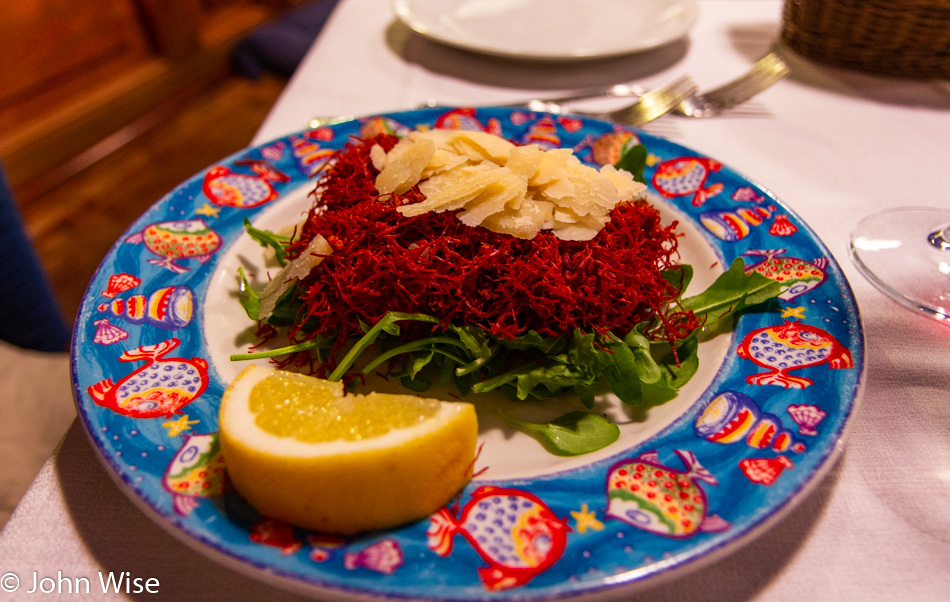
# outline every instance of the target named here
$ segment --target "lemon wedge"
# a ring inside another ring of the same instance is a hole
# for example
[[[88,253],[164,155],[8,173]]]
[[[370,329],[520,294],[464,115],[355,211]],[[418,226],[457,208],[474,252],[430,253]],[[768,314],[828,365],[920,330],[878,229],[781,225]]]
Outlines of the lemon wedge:
[[[426,399],[411,395],[372,393],[364,395],[346,394],[341,383],[259,366],[250,366],[238,375],[224,393],[219,412],[220,443],[229,475],[236,490],[261,514],[313,530],[341,534],[388,528],[431,515],[452,499],[472,476],[478,426],[472,404]]]

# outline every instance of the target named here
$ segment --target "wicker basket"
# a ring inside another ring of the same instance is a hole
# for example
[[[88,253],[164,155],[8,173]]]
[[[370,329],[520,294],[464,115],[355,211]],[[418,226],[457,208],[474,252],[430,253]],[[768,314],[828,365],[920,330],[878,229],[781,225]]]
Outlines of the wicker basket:
[[[950,0],[785,0],[782,39],[790,48],[805,57],[823,63],[878,74],[918,79],[950,79]]]

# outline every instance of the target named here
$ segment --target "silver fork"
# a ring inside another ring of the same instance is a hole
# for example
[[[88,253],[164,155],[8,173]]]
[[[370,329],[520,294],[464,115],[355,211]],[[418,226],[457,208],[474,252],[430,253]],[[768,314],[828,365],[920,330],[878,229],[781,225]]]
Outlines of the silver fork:
[[[684,75],[666,86],[643,93],[634,104],[620,109],[606,112],[594,112],[567,108],[563,103],[549,100],[534,99],[522,104],[526,108],[533,111],[557,114],[571,114],[589,116],[630,126],[639,127],[673,110],[687,99],[696,94],[698,88],[690,76]]]
[[[791,72],[788,66],[776,52],[770,52],[754,64],[750,71],[736,79],[710,91],[694,95],[682,101],[675,111],[684,116],[699,118],[715,116],[742,103],[787,76]]]
[[[754,64],[751,70],[739,77],[721,86],[703,93],[695,93],[685,98],[673,109],[674,113],[682,116],[699,118],[716,116],[746,101],[788,75],[791,70],[776,52],[770,52]],[[501,105],[507,107],[521,107],[539,111],[548,111],[558,113],[572,112],[563,106],[571,102],[601,98],[641,97],[648,93],[641,87],[625,84],[619,84],[604,88],[595,88],[579,90],[563,96],[543,99],[534,99]],[[430,101],[426,106],[433,106],[437,103]]]
[[[569,114],[589,116],[635,127],[641,126],[673,110],[683,101],[696,93],[698,87],[688,75],[684,75],[666,86],[638,94],[639,98],[634,104],[617,110],[606,112],[593,112],[576,110],[567,108],[555,100],[533,100],[523,103],[495,106],[518,107],[526,108],[533,111],[557,114]],[[355,120],[355,116],[345,115],[328,117],[315,117],[308,121],[309,127],[314,128]],[[447,106],[430,99],[416,108],[434,108]]]

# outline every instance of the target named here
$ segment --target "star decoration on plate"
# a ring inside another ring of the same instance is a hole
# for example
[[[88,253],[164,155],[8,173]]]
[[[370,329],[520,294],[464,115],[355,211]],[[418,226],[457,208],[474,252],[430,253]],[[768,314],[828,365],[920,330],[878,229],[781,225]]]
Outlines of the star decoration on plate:
[[[189,420],[188,414],[184,414],[176,420],[162,423],[162,426],[168,429],[168,434],[172,437],[180,435],[183,432],[191,429],[193,425],[198,424],[200,420]]]
[[[604,530],[604,526],[602,522],[596,518],[596,512],[589,510],[586,503],[581,506],[580,511],[571,511],[570,513],[576,521],[576,528],[578,533],[584,533],[588,528],[596,531]]]
[[[207,203],[205,203],[202,207],[198,208],[195,212],[200,215],[217,218],[219,215],[220,207],[214,207]]]
[[[794,318],[804,319],[805,306],[800,306],[798,307],[788,307],[783,309],[781,316],[783,318],[795,317]]]

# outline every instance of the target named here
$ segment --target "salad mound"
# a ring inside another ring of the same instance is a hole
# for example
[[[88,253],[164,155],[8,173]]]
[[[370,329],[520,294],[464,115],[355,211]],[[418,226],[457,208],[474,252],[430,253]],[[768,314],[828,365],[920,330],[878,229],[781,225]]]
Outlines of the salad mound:
[[[380,368],[416,392],[426,389],[435,378],[464,395],[503,388],[515,399],[545,399],[574,390],[588,409],[605,386],[626,403],[642,403],[645,387],[674,392],[693,375],[698,364],[698,335],[703,325],[710,326],[738,310],[778,294],[776,284],[757,274],[746,275],[740,259],[704,293],[686,300],[682,296],[693,270],[678,262],[676,222],[664,226],[656,209],[643,199],[624,200],[611,209],[603,227],[588,240],[564,240],[543,228],[530,239],[465,224],[455,211],[406,212],[411,205],[425,203],[424,182],[400,191],[380,192],[378,185],[380,148],[388,153],[400,142],[396,136],[383,135],[370,140],[353,139],[328,162],[317,183],[308,217],[289,238],[247,226],[248,233],[262,244],[273,248],[284,267],[261,296],[242,282],[242,301],[249,317],[260,321],[259,335],[264,342],[281,330],[292,340],[289,347],[240,355],[231,359],[270,357],[281,367],[293,365],[329,379],[351,381]],[[375,342],[378,355],[356,371],[352,366]],[[628,172],[642,174],[642,166],[630,165],[626,157]],[[568,421],[590,427],[588,416]],[[642,147],[632,155],[645,157]]]

